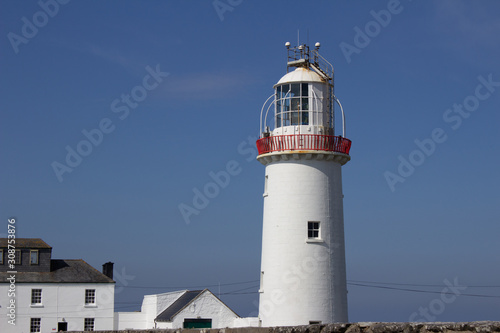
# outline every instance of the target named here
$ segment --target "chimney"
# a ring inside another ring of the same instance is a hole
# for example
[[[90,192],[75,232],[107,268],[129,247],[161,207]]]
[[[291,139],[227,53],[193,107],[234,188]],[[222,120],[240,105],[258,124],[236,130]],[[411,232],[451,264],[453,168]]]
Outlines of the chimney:
[[[108,262],[104,264],[103,263],[102,273],[111,279],[113,279],[113,267],[114,263],[112,262]]]

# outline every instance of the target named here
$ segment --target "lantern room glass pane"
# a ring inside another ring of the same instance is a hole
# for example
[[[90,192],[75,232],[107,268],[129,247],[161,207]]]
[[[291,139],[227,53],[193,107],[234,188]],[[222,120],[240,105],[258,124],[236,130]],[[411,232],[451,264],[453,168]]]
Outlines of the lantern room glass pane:
[[[309,100],[313,95],[310,96],[309,91],[311,84],[307,83],[302,83],[297,83],[285,84],[276,86],[275,90],[276,94],[275,111],[275,128],[294,125],[310,125],[313,121],[313,114],[308,111],[312,110],[313,112],[318,111],[311,104],[314,100]]]
[[[289,92],[290,88],[289,84],[284,84],[286,85],[279,86],[281,87],[281,91],[280,98],[285,98],[286,96]]]
[[[302,100],[302,108],[300,109],[305,110],[309,110],[309,98],[305,97],[303,97]]]
[[[309,123],[309,112],[302,112],[301,115],[301,124],[304,125],[308,125]]]
[[[283,106],[281,111],[283,112],[291,110],[290,109],[290,99],[288,98],[283,100]]]
[[[306,83],[302,83],[302,92],[301,96],[308,96],[308,84]]]
[[[290,124],[290,113],[288,112],[282,114],[283,118],[282,119],[282,126],[289,126]]]

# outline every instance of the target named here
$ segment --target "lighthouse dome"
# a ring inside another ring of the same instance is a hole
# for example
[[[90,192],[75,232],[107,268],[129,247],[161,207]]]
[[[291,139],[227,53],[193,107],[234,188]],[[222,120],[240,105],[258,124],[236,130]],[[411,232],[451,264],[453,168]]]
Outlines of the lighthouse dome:
[[[319,82],[324,83],[325,81],[319,74],[314,71],[307,68],[302,67],[298,67],[293,71],[288,73],[281,78],[276,85],[280,85],[285,83],[302,82]]]

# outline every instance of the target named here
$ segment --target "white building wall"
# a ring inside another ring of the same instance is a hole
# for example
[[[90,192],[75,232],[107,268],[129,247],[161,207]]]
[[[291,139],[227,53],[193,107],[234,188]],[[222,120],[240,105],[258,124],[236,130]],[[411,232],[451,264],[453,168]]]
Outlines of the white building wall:
[[[141,312],[115,312],[114,317],[114,330],[122,330],[143,329],[152,328],[148,327],[145,314]]]
[[[145,314],[144,315],[144,319],[146,323],[146,328],[155,328],[154,323],[154,319],[156,318],[157,306],[157,295],[145,295],[143,301],[141,308],[141,313]]]
[[[332,161],[318,160],[314,155],[306,159],[304,153],[301,159],[294,159],[291,153],[286,160],[279,157],[266,166],[267,185],[264,200],[262,263],[259,315],[263,326],[304,325],[312,321],[320,321],[326,323],[347,321],[347,302],[343,218],[343,200],[341,176],[341,164]],[[307,221],[320,221],[320,240],[309,240],[307,236]]]
[[[141,308],[141,313],[143,314],[146,327],[145,328],[159,328],[158,324],[156,327],[154,321],[156,317],[178,299],[186,290],[181,291],[169,292],[168,293],[149,295],[145,295],[143,301]],[[119,323],[120,327],[123,324]],[[164,328],[171,328],[169,327],[161,327]]]
[[[212,319],[212,328],[218,328],[235,327],[258,326],[258,318],[245,318],[247,321],[234,321],[241,318],[211,293],[209,291],[205,291],[177,314],[172,322],[154,322],[155,318],[177,300],[181,296],[187,291],[179,291],[155,295],[148,295],[144,296],[141,312],[120,312],[115,314],[115,329],[119,330],[130,329],[142,329],[157,328],[161,329],[168,328],[183,328],[185,318],[193,319],[195,318]]]
[[[231,327],[231,328],[250,327],[259,327],[260,325],[260,321],[258,317],[245,317],[243,318],[235,318]]]
[[[157,325],[156,328],[161,329],[169,329],[174,328],[172,322],[157,322],[156,325]]]
[[[162,312],[171,305],[188,290],[180,290],[182,291],[177,291],[160,294],[155,295],[156,297],[156,307],[155,318]]]
[[[8,324],[7,320],[0,320],[0,332],[10,332],[15,333],[30,332],[30,318],[41,318],[41,332],[57,332],[58,322],[68,322],[68,331],[75,330],[84,330],[84,318],[95,318],[95,330],[113,330],[114,304],[114,284],[103,283],[99,284],[53,283],[40,284],[18,283],[15,288],[16,320],[16,326]],[[8,308],[10,298],[6,296],[10,287],[6,284],[0,284],[0,318],[7,318]],[[96,289],[96,305],[85,306],[85,289]],[[31,305],[31,289],[42,289],[42,305]]]
[[[221,328],[232,327],[234,320],[239,317],[223,303],[208,291],[205,291],[200,295],[190,304],[176,315],[172,323],[172,328],[183,328],[184,319],[188,318],[192,319],[197,318],[212,318],[212,328]]]

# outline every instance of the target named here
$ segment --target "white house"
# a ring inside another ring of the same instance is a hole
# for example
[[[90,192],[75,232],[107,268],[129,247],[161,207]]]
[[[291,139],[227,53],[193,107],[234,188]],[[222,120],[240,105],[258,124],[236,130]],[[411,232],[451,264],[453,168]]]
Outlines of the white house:
[[[136,329],[165,328],[219,328],[234,327],[259,326],[258,318],[241,318],[209,290],[205,289],[192,291],[185,290],[152,295],[145,295],[140,312],[119,312],[115,313],[115,330]]]
[[[0,239],[0,319],[0,332],[24,333],[95,330],[112,330],[114,313],[114,293],[115,283],[112,278],[113,264],[109,263],[103,265],[105,274],[98,271],[81,259],[72,260],[68,259],[56,260],[51,259],[51,247],[41,239],[15,239],[15,249],[11,247],[9,252],[8,239]]]

